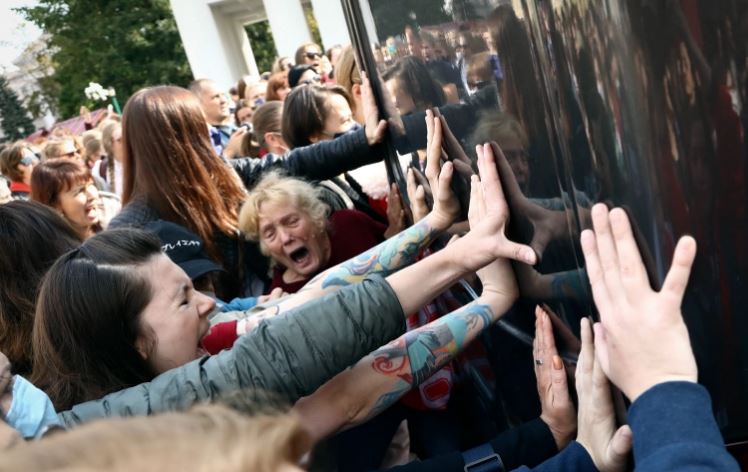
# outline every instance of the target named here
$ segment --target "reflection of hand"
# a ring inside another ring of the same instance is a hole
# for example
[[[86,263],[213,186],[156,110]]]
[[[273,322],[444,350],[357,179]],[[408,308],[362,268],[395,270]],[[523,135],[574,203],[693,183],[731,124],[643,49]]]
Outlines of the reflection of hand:
[[[591,209],[594,231],[586,230],[582,233],[581,241],[594,300],[602,322],[595,325],[597,350],[604,371],[632,402],[645,391],[659,383],[670,381],[682,381],[697,382],[697,367],[690,343],[688,332],[681,313],[681,305],[696,252],[696,241],[690,237],[682,237],[676,246],[671,267],[666,276],[660,293],[652,290],[626,213],[620,207],[611,211],[603,204],[597,204]]]
[[[576,386],[579,403],[578,430],[577,441],[589,454],[598,470],[605,472],[624,471],[626,466],[626,459],[632,444],[632,434],[630,428],[626,425],[616,430],[614,411],[609,383],[596,357],[589,320],[584,318],[581,325],[582,345],[576,372]]]
[[[543,304],[542,309],[547,315],[550,321],[553,330],[559,338],[561,349],[568,351],[568,353],[578,356],[581,349],[581,342],[567,325],[548,305]]]
[[[454,166],[449,162],[441,167],[441,156],[442,130],[440,121],[436,119],[431,111],[427,109],[426,116],[427,131],[426,174],[434,203],[434,207],[429,217],[434,227],[440,230],[447,230],[460,214],[460,205],[455,196],[450,185],[453,174]]]
[[[542,259],[544,251],[549,242],[565,235],[565,231],[568,227],[566,212],[549,210],[535,204],[524,195],[509,164],[500,147],[495,142],[491,142],[491,146],[496,156],[507,198],[513,214],[531,225],[533,230],[533,235],[529,244],[535,251],[539,259]]]
[[[401,232],[406,226],[405,213],[397,184],[391,183],[387,201],[388,205],[387,210],[388,227],[383,236],[387,239]]]
[[[387,125],[387,121],[379,119],[379,111],[371,88],[371,84],[365,72],[361,73],[362,84],[361,88],[362,94],[362,100],[365,122],[364,126],[368,143],[371,146],[380,143],[384,138]]]
[[[441,141],[441,146],[442,150],[440,158],[444,161],[448,160],[452,162],[457,173],[453,176],[452,186],[459,202],[461,212],[459,221],[464,221],[467,215],[469,183],[474,172],[470,160],[450,129],[446,120],[440,113],[438,108],[434,108],[433,113],[441,126],[443,138]]]
[[[442,148],[448,157],[453,163],[460,176],[464,178],[466,182],[470,182],[471,177],[474,173],[471,161],[462,147],[459,141],[454,135],[449,127],[445,117],[440,112],[438,108],[433,109],[434,116],[438,118],[441,124],[443,133]]]
[[[426,192],[424,186],[416,182],[416,172],[411,166],[407,172],[407,192],[411,207],[411,211],[414,223],[418,222],[428,214],[429,208],[426,197]]]
[[[570,398],[567,382],[567,377],[562,360],[559,356],[556,347],[551,321],[548,315],[539,305],[536,309],[535,336],[533,344],[533,357],[535,361],[535,373],[537,380],[537,387],[541,405],[541,420],[545,422],[552,434],[559,450],[566,446],[572,439],[576,429],[576,413]]]

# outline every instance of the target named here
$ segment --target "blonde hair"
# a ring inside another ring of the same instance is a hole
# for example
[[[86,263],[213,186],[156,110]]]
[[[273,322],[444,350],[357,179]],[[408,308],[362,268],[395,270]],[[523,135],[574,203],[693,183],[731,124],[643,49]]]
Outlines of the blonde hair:
[[[281,465],[288,463],[298,463],[311,446],[311,440],[294,414],[262,415],[251,418],[221,405],[201,405],[185,413],[167,413],[148,417],[112,418],[92,422],[65,433],[55,434],[39,442],[30,442],[4,451],[0,471],[35,470],[70,470],[151,471],[174,470],[243,472],[276,472]]]
[[[276,74],[281,72],[285,72],[287,73],[290,69],[290,63],[291,59],[287,56],[279,56],[274,62],[271,69],[272,74]],[[289,64],[283,65],[284,60],[288,61]]]
[[[61,138],[52,139],[48,140],[41,152],[43,162],[45,160],[57,158],[61,150],[67,143],[71,143],[75,146],[74,140],[70,137],[59,137]]]
[[[509,114],[501,112],[483,118],[471,137],[470,142],[477,144],[492,141],[496,141],[499,146],[503,147],[513,140],[518,140],[523,149],[528,149],[529,143],[527,136],[521,123]]]
[[[276,204],[289,203],[295,206],[301,211],[309,215],[312,221],[321,229],[325,227],[329,208],[321,199],[320,190],[309,183],[300,179],[283,176],[276,172],[270,172],[264,176],[252,190],[241,210],[239,217],[239,228],[249,239],[260,242],[260,250],[267,255],[266,249],[260,238],[259,229],[260,210],[262,205],[266,203]]]
[[[336,83],[344,88],[349,94],[353,95],[353,85],[362,83],[359,69],[356,62],[352,46],[348,45],[342,50],[335,66],[335,77]]]

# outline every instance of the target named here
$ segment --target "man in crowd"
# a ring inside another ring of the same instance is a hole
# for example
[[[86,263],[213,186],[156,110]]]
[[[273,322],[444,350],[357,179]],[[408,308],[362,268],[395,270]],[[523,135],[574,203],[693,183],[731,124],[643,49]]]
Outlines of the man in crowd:
[[[192,82],[188,88],[199,98],[210,129],[211,140],[216,151],[219,155],[223,155],[224,150],[229,147],[229,143],[237,130],[237,128],[231,117],[229,97],[215,82],[209,79],[199,79]]]

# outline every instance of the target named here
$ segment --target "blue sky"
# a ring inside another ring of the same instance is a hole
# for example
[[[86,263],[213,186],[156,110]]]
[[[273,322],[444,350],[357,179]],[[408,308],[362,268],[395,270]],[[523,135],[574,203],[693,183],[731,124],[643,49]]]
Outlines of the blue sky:
[[[12,68],[12,62],[23,50],[28,44],[39,37],[41,31],[32,24],[28,23],[18,14],[11,9],[26,6],[32,6],[39,2],[32,0],[0,0],[0,69]]]

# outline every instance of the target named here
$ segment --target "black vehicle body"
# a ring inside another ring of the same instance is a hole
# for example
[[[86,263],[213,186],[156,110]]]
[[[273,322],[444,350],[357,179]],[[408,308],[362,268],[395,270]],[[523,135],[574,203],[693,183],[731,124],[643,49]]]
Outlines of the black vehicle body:
[[[572,333],[578,333],[580,316],[595,315],[578,240],[579,231],[589,226],[589,209],[596,201],[624,207],[632,219],[653,287],[661,284],[678,237],[687,233],[696,237],[699,249],[683,308],[699,368],[699,379],[712,394],[715,415],[727,443],[748,441],[748,205],[746,152],[748,47],[748,1],[738,0],[512,0],[342,0],[358,62],[372,79],[378,103],[390,122],[388,170],[404,190],[403,175],[396,157],[425,147],[424,108],[437,106],[470,157],[475,144],[494,139],[509,152],[514,176],[502,175],[505,188],[513,182],[521,193],[507,193],[512,213],[512,237],[534,245],[543,259],[535,269],[516,269],[523,297],[499,328],[484,339],[497,377],[495,389],[475,388],[491,415],[491,426],[499,430],[538,414],[531,363],[532,306],[546,302]],[[428,103],[402,80],[386,80],[387,72],[406,56],[416,56],[445,92],[440,103]],[[568,340],[565,359],[574,360],[573,338]]]

